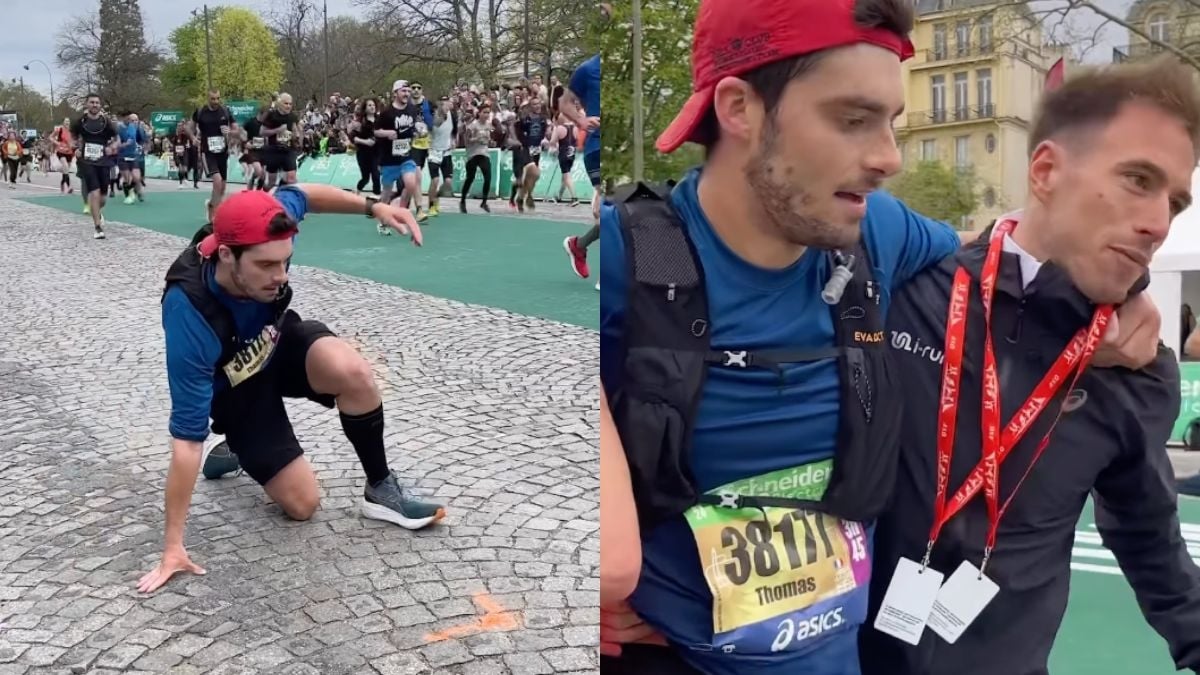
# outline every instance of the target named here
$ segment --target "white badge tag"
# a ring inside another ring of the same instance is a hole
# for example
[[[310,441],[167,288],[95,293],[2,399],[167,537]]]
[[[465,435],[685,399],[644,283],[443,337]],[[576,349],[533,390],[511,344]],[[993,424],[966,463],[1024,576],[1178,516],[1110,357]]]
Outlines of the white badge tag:
[[[214,136],[210,137],[207,137],[207,145],[209,153],[221,153],[225,151],[225,139],[221,136]]]
[[[97,160],[102,158],[104,146],[100,144],[90,143],[86,143],[84,149],[84,157],[88,160]]]
[[[402,156],[410,154],[411,143],[411,139],[394,139],[392,143],[392,156]]]
[[[998,592],[999,586],[990,579],[981,575],[979,571],[972,563],[964,560],[958,569],[942,587],[938,594],[928,621],[930,628],[949,643],[953,644],[986,607]]]
[[[919,643],[922,634],[944,578],[943,574],[927,567],[923,569],[920,564],[906,558],[900,558],[874,623],[874,628],[914,646]]]

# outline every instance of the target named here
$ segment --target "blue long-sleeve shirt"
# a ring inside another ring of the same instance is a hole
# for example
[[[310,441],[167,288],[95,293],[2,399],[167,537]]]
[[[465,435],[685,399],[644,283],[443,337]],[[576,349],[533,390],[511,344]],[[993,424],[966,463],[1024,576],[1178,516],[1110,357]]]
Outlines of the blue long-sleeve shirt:
[[[201,442],[208,438],[211,406],[219,381],[215,376],[217,363],[222,353],[222,345],[212,328],[179,286],[175,285],[167,291],[162,303],[162,323],[165,335],[167,373],[172,405],[169,423],[169,432],[173,438]],[[250,339],[260,334],[273,317],[273,304],[232,297],[215,282],[215,268],[210,265],[205,268],[205,281],[218,300],[231,311],[239,339]],[[294,220],[301,221],[308,211],[307,197],[298,187],[286,186],[277,190],[274,196]]]

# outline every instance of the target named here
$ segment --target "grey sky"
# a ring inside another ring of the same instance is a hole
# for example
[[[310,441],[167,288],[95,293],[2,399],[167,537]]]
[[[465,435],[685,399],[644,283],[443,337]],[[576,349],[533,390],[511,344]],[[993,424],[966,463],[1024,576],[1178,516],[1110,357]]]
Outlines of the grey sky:
[[[45,69],[35,63],[28,72],[21,67],[34,59],[42,60],[52,69],[56,86],[65,80],[55,64],[55,36],[62,25],[76,13],[95,10],[99,0],[0,0],[0,16],[16,19],[16,31],[6,30],[0,40],[0,79],[5,81],[24,76],[26,85],[49,95],[49,82]],[[148,41],[164,44],[172,30],[189,20],[191,11],[204,5],[200,0],[140,0]],[[352,0],[327,0],[330,17],[341,15],[362,16],[362,10],[353,6]],[[261,12],[269,6],[271,0],[218,0],[209,2],[210,6],[222,5],[246,7]]]

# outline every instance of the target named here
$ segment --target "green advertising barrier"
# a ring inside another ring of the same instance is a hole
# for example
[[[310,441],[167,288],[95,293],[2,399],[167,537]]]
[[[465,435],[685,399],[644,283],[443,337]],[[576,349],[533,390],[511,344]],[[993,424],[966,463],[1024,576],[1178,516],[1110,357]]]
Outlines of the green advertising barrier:
[[[155,111],[150,113],[150,122],[153,129],[158,133],[164,135],[174,133],[177,125],[185,119],[183,111]]]
[[[354,189],[361,177],[355,155],[338,154],[305,159],[297,169],[297,182],[328,184],[345,189]],[[513,183],[512,172],[512,153],[490,148],[492,199],[508,197]],[[562,178],[556,155],[548,155],[541,158],[541,173],[534,194],[535,198],[546,199],[557,197]],[[570,173],[578,199],[582,202],[590,201],[593,193],[582,159],[578,156]],[[147,156],[146,161],[146,177],[151,178],[178,179],[171,160],[161,156]],[[460,194],[466,178],[466,157],[464,149],[456,149],[451,152],[454,164],[453,187],[455,194]],[[242,164],[234,157],[230,157],[227,180],[231,183],[246,183]],[[480,199],[483,189],[483,177],[477,174],[470,198]],[[422,192],[427,192],[430,184],[429,171],[422,171]],[[1198,384],[1197,404],[1200,409],[1200,384]]]
[[[1183,443],[1185,434],[1188,426],[1192,421],[1200,417],[1200,362],[1188,362],[1179,363],[1181,382],[1181,402],[1179,414],[1171,433],[1170,440],[1174,443]]]
[[[254,117],[260,105],[257,101],[230,101],[225,104],[229,109],[232,116],[239,125],[244,125],[250,119]]]

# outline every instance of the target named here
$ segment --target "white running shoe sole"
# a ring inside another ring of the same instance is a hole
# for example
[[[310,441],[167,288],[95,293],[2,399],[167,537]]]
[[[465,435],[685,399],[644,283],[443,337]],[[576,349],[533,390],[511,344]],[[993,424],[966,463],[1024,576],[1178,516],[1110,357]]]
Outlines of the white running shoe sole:
[[[439,521],[445,516],[445,509],[439,509],[436,514],[430,517],[418,519],[410,519],[395,511],[382,505],[369,502],[364,498],[361,502],[361,511],[363,516],[369,519],[378,520],[392,523],[410,530],[417,530]]]
[[[202,467],[211,453],[211,451],[227,439],[222,435],[210,435],[203,444],[203,448],[200,466]]]

